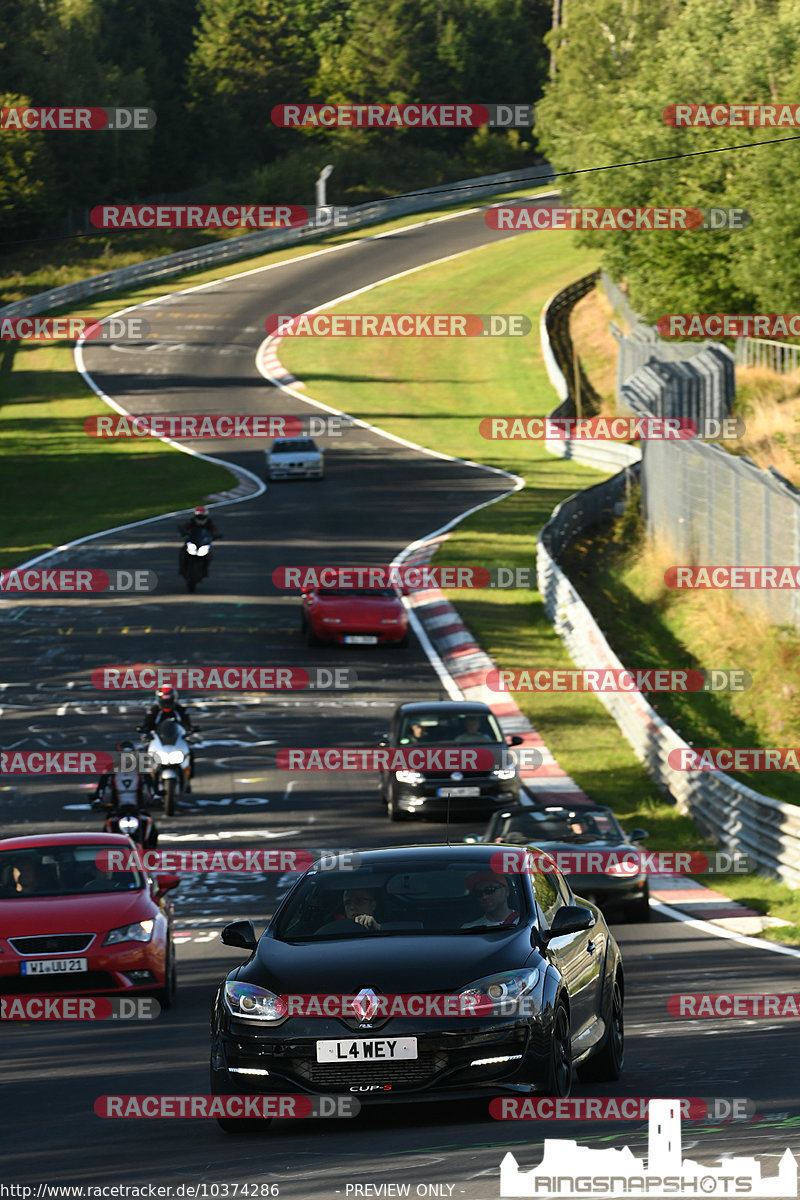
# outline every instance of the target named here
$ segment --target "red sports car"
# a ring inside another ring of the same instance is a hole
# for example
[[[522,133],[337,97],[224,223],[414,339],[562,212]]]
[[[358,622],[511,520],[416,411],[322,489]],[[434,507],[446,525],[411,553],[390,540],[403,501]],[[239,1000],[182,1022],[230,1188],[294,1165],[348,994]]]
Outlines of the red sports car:
[[[309,586],[303,589],[301,626],[306,642],[311,645],[327,642],[362,645],[393,644],[403,647],[408,646],[408,615],[399,595],[393,587],[359,588],[333,588]]]
[[[136,851],[132,842],[125,834],[87,833],[33,835],[0,840],[0,994],[155,995],[162,1008],[171,1006],[176,986],[175,956],[172,935],[172,906],[166,894],[181,881],[176,875],[158,875],[154,879],[141,871],[104,871],[97,864],[97,855],[104,850]]]

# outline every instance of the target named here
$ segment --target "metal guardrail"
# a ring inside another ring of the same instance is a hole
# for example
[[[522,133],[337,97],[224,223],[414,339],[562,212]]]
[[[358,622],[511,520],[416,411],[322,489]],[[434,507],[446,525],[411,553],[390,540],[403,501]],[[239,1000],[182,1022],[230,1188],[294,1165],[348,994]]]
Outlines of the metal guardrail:
[[[327,230],[316,227],[306,227],[298,229],[271,229],[224,240],[150,260],[50,290],[0,308],[0,318],[37,314],[81,300],[124,289],[132,285],[166,277],[190,270],[214,266],[324,236]],[[552,169],[547,163],[541,163],[542,178],[531,181],[531,175],[537,166],[459,181],[434,192],[422,191],[407,193],[399,197],[349,208],[345,232],[397,217],[520,188],[525,182],[536,188],[550,181]]]
[[[671,750],[692,748],[659,715],[641,693],[596,693],[658,786],[673,799],[679,810],[693,819],[700,831],[726,852],[746,854],[752,866],[776,876],[794,888],[800,886],[800,808],[763,795],[719,771],[680,772],[668,764]],[[586,604],[556,561],[568,544],[593,525],[612,516],[625,491],[627,471],[623,470],[613,477],[574,494],[558,505],[537,538],[537,583],[548,616],[578,668],[623,668]],[[564,411],[569,405],[569,387],[563,375],[559,381],[554,353],[546,343],[546,322],[541,324],[544,358],[561,401],[550,416],[573,415]],[[629,470],[636,474],[642,469],[634,464]],[[571,443],[580,451],[582,443]],[[585,460],[576,452],[577,461]]]
[[[766,367],[778,373],[790,373],[796,371],[800,365],[800,346],[766,339],[745,337],[736,339],[735,350],[735,361],[737,365],[746,366]]]

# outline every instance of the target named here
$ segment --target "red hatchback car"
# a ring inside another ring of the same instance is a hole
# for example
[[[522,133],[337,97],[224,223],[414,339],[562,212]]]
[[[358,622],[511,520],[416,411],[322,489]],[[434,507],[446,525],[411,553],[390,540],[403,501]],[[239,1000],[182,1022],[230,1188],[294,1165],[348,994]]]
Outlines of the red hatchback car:
[[[96,863],[98,852],[114,849],[131,852],[136,848],[126,835],[101,833],[40,834],[0,840],[0,995],[32,994],[155,995],[162,1008],[171,1006],[176,986],[175,954],[172,936],[172,906],[166,894],[181,881],[175,875],[158,875],[154,879],[139,870],[105,872]]]
[[[314,645],[324,642],[364,645],[392,644],[405,648],[408,644],[408,615],[399,594],[391,587],[360,588],[310,587],[302,588],[302,607],[301,628],[307,644]]]

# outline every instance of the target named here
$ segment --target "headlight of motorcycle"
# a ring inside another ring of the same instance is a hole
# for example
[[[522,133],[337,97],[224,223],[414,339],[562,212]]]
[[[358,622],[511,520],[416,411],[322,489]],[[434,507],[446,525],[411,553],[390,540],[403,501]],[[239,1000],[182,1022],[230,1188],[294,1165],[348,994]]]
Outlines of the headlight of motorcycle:
[[[110,945],[128,941],[143,942],[150,941],[155,923],[153,918],[112,929],[105,937],[103,945]]]
[[[538,968],[534,968],[501,973],[483,978],[460,990],[459,995],[472,996],[484,1002],[488,999],[497,1011],[495,1015],[511,1015],[515,1010],[522,1012],[521,1001],[533,991],[539,980],[540,973]],[[489,1015],[484,1013],[479,1010],[479,1015]]]
[[[139,822],[137,818],[132,816],[124,816],[120,818],[118,823],[120,832],[126,834],[131,834],[138,828]]]
[[[210,551],[210,545],[205,544],[197,548],[196,552],[198,556],[203,556],[207,555]]]
[[[270,1023],[283,1020],[287,1013],[286,1002],[270,991],[247,983],[228,980],[224,986],[224,1002],[230,1013],[236,1017]]]
[[[184,752],[180,750],[175,750],[166,753],[165,758],[167,763],[172,764],[179,764],[183,762],[184,756]]]
[[[187,542],[186,547],[187,553],[191,555],[196,555],[198,552],[198,548],[196,544],[191,542]]]
[[[421,772],[413,770],[400,770],[395,772],[395,776],[398,782],[411,785],[416,785],[424,782],[425,777]]]

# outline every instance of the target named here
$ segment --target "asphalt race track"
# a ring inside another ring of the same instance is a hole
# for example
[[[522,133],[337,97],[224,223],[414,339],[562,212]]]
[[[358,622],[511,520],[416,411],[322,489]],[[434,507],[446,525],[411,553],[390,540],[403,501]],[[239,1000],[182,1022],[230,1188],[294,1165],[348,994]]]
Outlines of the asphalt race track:
[[[207,697],[190,706],[202,731],[194,789],[171,820],[158,815],[163,850],[183,845],[354,848],[442,840],[442,825],[388,824],[376,799],[374,778],[351,773],[287,775],[274,765],[279,746],[374,745],[399,700],[442,697],[440,682],[415,638],[407,651],[364,647],[310,650],[300,638],[298,600],[273,588],[270,572],[284,564],[389,562],[405,545],[512,486],[500,476],[412,450],[360,427],[327,442],[327,479],[274,485],[258,496],[213,510],[226,539],[217,545],[210,578],[190,597],[177,574],[176,516],[103,536],[46,564],[153,569],[160,583],[151,596],[0,600],[5,660],[1,698],[4,749],[107,749],[134,729],[149,695],[98,692],[89,681],[93,668],[120,663],[353,667],[359,682],[351,691]],[[227,1136],[210,1120],[103,1120],[93,1113],[94,1100],[103,1094],[205,1094],[208,1089],[208,1013],[215,985],[241,952],[221,946],[217,931],[228,919],[253,918],[259,932],[292,875],[187,876],[176,893],[179,987],[177,1005],[154,1022],[10,1023],[4,1031],[3,1182],[18,1184],[277,1184],[282,1198],[393,1195],[378,1185],[409,1183],[411,1195],[496,1198],[500,1159],[511,1149],[525,1170],[538,1164],[545,1135],[646,1154],[647,1122],[496,1122],[483,1104],[406,1106],[366,1112],[352,1120],[279,1121],[259,1135]],[[745,1123],[686,1122],[683,1151],[711,1165],[722,1155],[761,1155],[764,1174],[773,1175],[783,1150],[800,1146],[800,1033],[797,1020],[676,1020],[667,1013],[667,996],[680,992],[797,991],[798,957],[742,945],[656,914],[650,926],[617,926],[627,977],[627,1065],[620,1085],[577,1086],[573,1095],[746,1097],[756,1102],[757,1118]],[[89,345],[84,357],[95,384],[130,412],[304,413],[317,411],[267,385],[253,366],[267,314],[302,312],[378,279],[511,235],[488,231],[480,213],[430,223],[153,302],[145,313],[161,347]],[[87,782],[76,778],[23,779],[3,790],[4,834],[100,827],[86,800]],[[263,475],[263,443],[202,442],[194,447]],[[452,838],[476,831],[476,823],[456,822]]]

